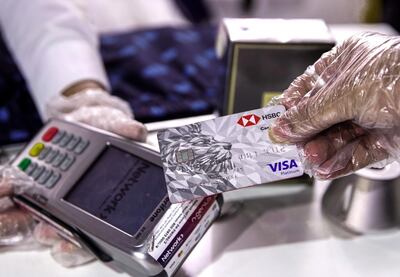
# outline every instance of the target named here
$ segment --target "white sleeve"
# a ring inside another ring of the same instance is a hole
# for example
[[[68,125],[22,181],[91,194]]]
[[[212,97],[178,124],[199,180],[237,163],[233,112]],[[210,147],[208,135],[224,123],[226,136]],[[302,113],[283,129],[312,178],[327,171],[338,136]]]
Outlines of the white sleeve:
[[[6,42],[26,80],[40,114],[44,119],[45,111],[45,106],[49,99],[58,94],[64,89],[77,82],[85,79],[96,80],[108,88],[108,82],[98,49],[98,42],[97,35],[79,9],[69,0],[0,0],[0,25]]]

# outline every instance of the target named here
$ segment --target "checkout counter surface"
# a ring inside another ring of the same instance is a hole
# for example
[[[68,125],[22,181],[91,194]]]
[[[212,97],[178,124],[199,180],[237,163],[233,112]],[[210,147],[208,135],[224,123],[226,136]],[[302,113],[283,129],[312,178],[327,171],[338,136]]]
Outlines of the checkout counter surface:
[[[284,186],[261,186],[230,192],[225,195],[225,200],[232,209],[238,208],[236,212],[222,218],[213,225],[188,258],[176,275],[178,277],[199,276],[204,277],[227,276],[333,276],[386,276],[399,276],[400,268],[400,231],[396,230],[371,235],[355,236],[330,223],[323,215],[321,209],[321,198],[329,183],[328,181],[316,181],[312,187],[301,183]],[[108,277],[129,276],[117,273],[98,262],[72,269],[65,269],[52,260],[48,249],[41,250],[6,251],[0,254],[0,271],[2,276],[24,276],[39,277],[48,276],[71,277],[96,276]],[[355,32],[369,30],[376,30],[387,33],[393,32],[387,25],[335,25],[330,27],[338,41]],[[156,137],[154,133],[148,138],[154,145]],[[155,124],[154,129],[158,128]]]
[[[237,212],[215,223],[196,247],[176,276],[199,276],[204,277],[227,276],[359,276],[367,277],[384,276],[397,276],[400,271],[400,231],[393,231],[379,234],[356,237],[339,229],[326,220],[321,213],[320,199],[329,182],[316,182],[313,187],[300,185],[291,185],[287,188],[262,186],[229,193],[226,198],[228,202],[240,200],[242,204]],[[98,262],[72,269],[65,269],[52,260],[48,250],[38,251],[19,251],[0,253],[0,263],[2,276],[24,276],[39,277],[56,275],[62,277],[101,276],[108,277],[129,276],[116,273]]]

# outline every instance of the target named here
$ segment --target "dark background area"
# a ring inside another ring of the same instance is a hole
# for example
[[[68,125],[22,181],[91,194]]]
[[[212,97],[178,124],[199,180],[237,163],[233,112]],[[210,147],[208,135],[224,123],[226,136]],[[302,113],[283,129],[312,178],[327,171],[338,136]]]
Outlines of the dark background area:
[[[142,122],[149,122],[211,113],[222,104],[225,70],[224,65],[217,59],[214,49],[214,45],[217,28],[211,25],[196,25],[185,28],[163,28],[100,36],[101,52],[105,65],[112,89],[112,93],[129,102],[134,111],[136,119]],[[13,60],[3,40],[0,41],[0,145],[27,141],[35,134],[42,124],[24,80]]]

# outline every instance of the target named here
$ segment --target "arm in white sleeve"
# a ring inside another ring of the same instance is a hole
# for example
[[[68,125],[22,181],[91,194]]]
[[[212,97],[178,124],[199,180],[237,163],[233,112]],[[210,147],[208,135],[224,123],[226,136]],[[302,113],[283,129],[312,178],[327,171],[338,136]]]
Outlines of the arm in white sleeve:
[[[53,97],[68,87],[82,80],[95,80],[108,89],[108,82],[98,49],[97,35],[79,9],[69,0],[0,0],[0,24],[3,35],[16,61],[26,80],[40,114],[45,119],[45,104]]]

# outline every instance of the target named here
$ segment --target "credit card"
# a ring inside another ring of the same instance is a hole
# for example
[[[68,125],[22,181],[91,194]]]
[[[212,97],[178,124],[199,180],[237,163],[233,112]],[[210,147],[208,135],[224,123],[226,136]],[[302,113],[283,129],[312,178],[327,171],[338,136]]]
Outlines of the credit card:
[[[164,130],[158,133],[158,138],[169,198],[172,203],[178,203],[250,186],[301,176],[304,171],[303,166],[299,158],[299,151],[295,145],[283,145],[273,144],[270,140],[268,134],[269,125],[285,111],[284,106],[278,105],[221,117],[181,127]]]

